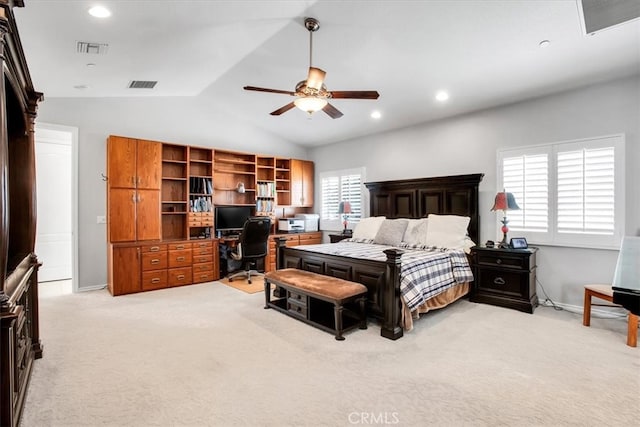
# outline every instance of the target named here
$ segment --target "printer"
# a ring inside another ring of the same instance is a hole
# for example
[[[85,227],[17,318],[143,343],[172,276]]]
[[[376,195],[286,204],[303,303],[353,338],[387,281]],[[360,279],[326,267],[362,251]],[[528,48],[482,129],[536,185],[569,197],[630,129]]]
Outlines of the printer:
[[[295,232],[301,232],[305,231],[305,227],[304,220],[299,218],[283,218],[278,221],[278,231]]]
[[[313,232],[319,230],[319,214],[296,214],[294,218],[303,220],[304,224],[304,232]]]

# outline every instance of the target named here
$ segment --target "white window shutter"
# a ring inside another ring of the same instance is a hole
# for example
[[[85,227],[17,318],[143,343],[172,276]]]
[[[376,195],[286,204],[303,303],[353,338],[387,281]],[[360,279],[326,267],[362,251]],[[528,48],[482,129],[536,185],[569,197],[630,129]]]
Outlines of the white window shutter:
[[[503,158],[503,186],[506,191],[513,193],[520,210],[508,211],[509,229],[514,230],[540,232],[547,232],[549,225],[548,162],[548,156],[546,153],[537,155],[526,155]]]

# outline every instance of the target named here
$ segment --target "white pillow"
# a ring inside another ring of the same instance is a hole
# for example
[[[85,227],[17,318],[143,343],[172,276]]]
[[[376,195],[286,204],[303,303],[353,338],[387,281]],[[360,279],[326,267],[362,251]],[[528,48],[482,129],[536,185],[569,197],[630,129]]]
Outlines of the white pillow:
[[[426,245],[442,248],[455,249],[463,249],[465,245],[465,239],[467,235],[467,228],[471,217],[451,215],[440,215],[430,214],[428,217],[429,224],[427,234]]]
[[[402,241],[410,245],[422,245],[426,244],[427,228],[427,221],[426,217],[421,219],[408,219],[408,225],[403,237]]]
[[[376,236],[379,229],[382,223],[386,218],[385,216],[381,216],[375,217],[362,218],[356,226],[353,232],[353,238],[362,239],[369,239],[373,240]]]

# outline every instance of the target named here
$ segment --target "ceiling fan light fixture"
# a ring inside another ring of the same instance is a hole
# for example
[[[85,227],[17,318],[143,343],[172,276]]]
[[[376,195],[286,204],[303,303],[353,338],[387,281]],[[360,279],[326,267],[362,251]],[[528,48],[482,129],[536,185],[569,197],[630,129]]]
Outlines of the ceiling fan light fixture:
[[[328,103],[327,98],[321,98],[309,96],[297,98],[294,102],[295,106],[304,111],[311,114],[324,108]]]

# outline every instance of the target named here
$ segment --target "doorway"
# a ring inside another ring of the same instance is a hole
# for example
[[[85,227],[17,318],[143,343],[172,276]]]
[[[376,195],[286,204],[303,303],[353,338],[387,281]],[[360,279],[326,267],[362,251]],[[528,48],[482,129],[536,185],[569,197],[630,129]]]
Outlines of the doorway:
[[[39,260],[43,264],[39,271],[39,287],[55,288],[57,293],[68,293],[77,291],[77,155],[77,128],[51,124],[37,123],[35,130],[37,207],[37,230],[35,250]]]

